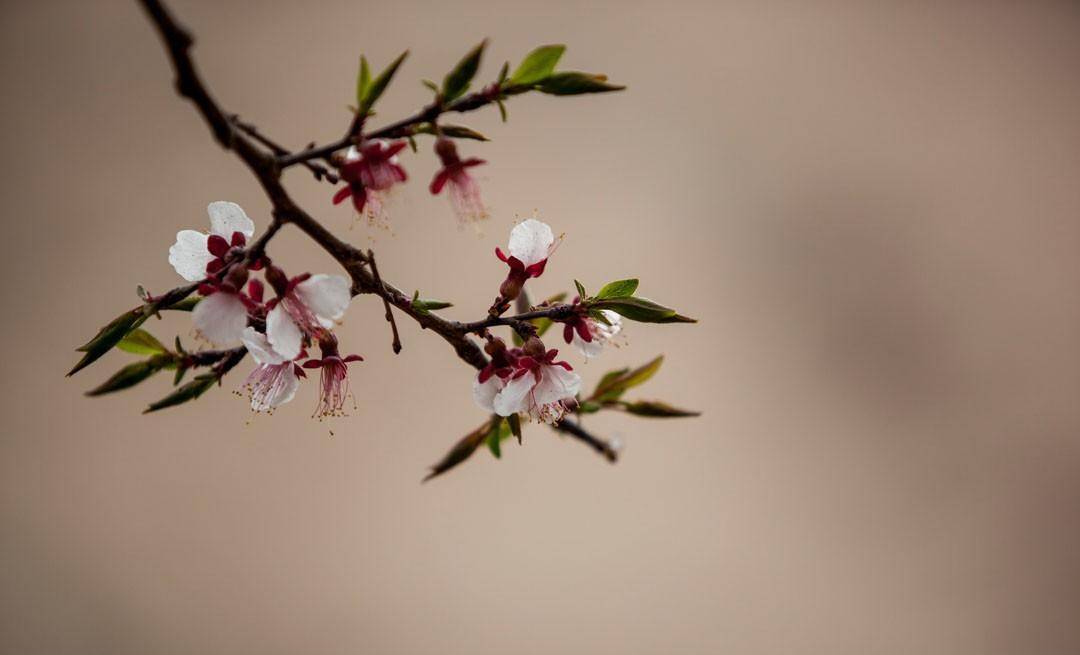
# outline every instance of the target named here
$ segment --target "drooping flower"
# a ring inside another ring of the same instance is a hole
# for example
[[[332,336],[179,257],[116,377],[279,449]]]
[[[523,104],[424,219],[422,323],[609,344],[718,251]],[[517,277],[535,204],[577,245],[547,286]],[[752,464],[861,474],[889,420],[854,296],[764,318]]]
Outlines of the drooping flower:
[[[377,219],[381,216],[384,199],[383,193],[394,185],[407,180],[407,174],[400,164],[397,155],[407,144],[403,141],[391,142],[381,139],[366,141],[359,149],[354,146],[347,151],[339,168],[341,179],[348,184],[336,192],[333,198],[333,204],[339,204],[350,197],[357,211]]]
[[[244,385],[248,390],[252,409],[257,412],[269,411],[293,399],[299,386],[299,379],[307,376],[296,362],[283,356],[273,348],[266,336],[251,327],[247,327],[242,334],[242,340],[248,351],[256,361],[257,365],[247,378]]]
[[[305,337],[318,341],[343,317],[351,298],[349,279],[342,276],[321,274],[314,275],[304,274],[289,280],[278,267],[268,266],[266,272],[267,281],[274,287],[278,297],[267,304],[274,304],[266,316],[266,333],[269,341],[277,352],[289,359],[296,357],[301,351]]]
[[[508,349],[501,339],[495,337],[490,339],[484,350],[492,357],[489,363],[478,373],[473,383],[473,391],[474,399],[479,406],[489,412],[494,412],[494,400],[497,394],[503,389],[515,370],[515,361],[523,354],[520,348]]]
[[[453,209],[460,222],[465,223],[478,221],[487,218],[488,214],[481,198],[479,186],[467,169],[487,162],[477,158],[470,158],[463,160],[458,156],[455,144],[449,138],[441,137],[436,141],[435,149],[443,165],[442,169],[436,173],[429,187],[431,193],[437,196],[449,182],[449,195]]]
[[[250,280],[247,294],[242,290],[249,273],[244,266],[234,266],[223,280],[205,282],[199,285],[199,291],[203,298],[194,308],[192,318],[196,331],[200,336],[217,345],[233,345],[241,340],[242,334],[247,326],[250,312],[258,312],[261,308],[263,287],[259,280]]]
[[[546,350],[538,338],[532,337],[525,343],[523,355],[515,361],[515,371],[505,385],[495,396],[492,403],[495,413],[504,416],[519,413],[526,413],[534,420],[552,424],[557,423],[573,406],[581,386],[581,379],[565,361],[556,361],[557,349]]]
[[[506,279],[500,287],[500,294],[504,300],[513,300],[519,295],[523,286],[529,278],[538,277],[543,273],[548,259],[561,241],[561,236],[557,241],[549,225],[535,219],[529,219],[514,226],[508,244],[509,256],[500,249],[496,248],[496,256],[508,264],[510,270]]]
[[[361,356],[354,354],[342,358],[338,353],[337,340],[331,333],[327,333],[320,342],[322,359],[310,359],[303,363],[304,368],[321,368],[319,401],[313,416],[321,418],[344,415],[344,404],[349,395],[349,385],[347,375],[347,364],[364,360]]]
[[[587,358],[597,357],[601,353],[605,345],[611,341],[622,329],[622,316],[610,310],[599,310],[607,320],[607,324],[586,314],[576,314],[565,322],[563,334],[565,341],[573,346]]]
[[[177,233],[176,243],[169,248],[169,261],[181,277],[192,282],[199,281],[221,270],[226,265],[226,260],[234,248],[242,248],[254,234],[254,224],[237,204],[223,201],[209,203],[208,210],[211,228],[209,234],[191,230],[183,230]]]

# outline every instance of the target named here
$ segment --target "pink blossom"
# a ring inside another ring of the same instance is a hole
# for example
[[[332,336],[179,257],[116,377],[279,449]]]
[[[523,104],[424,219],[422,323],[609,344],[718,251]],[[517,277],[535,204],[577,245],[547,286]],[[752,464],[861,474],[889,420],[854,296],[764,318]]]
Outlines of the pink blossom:
[[[390,142],[379,138],[364,143],[360,148],[353,147],[348,150],[339,169],[342,180],[348,184],[336,192],[333,198],[334,204],[339,204],[351,196],[354,207],[359,213],[377,217],[381,216],[384,199],[383,192],[390,189],[393,185],[407,180],[407,174],[400,165],[397,155],[406,145],[405,141]]]
[[[487,218],[488,214],[481,198],[478,182],[469,174],[468,169],[485,163],[485,161],[477,158],[460,159],[453,141],[441,136],[436,142],[435,148],[444,167],[434,177],[429,187],[432,194],[438,195],[449,182],[449,196],[456,215],[462,223],[473,222]]]

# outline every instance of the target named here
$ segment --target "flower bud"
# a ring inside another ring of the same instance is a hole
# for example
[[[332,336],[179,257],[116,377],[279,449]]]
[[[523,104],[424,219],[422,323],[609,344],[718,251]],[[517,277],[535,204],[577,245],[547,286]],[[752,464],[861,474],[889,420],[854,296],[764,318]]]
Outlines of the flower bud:
[[[524,278],[511,272],[500,287],[499,292],[503,299],[508,301],[516,299],[520,293],[525,282]]]
[[[458,162],[459,160],[455,145],[452,140],[441,136],[435,141],[435,151],[444,166],[448,166]]]
[[[272,265],[268,265],[264,274],[266,280],[274,290],[276,294],[280,297],[286,294],[288,287],[288,279],[285,273],[279,267]]]
[[[536,359],[540,359],[544,358],[547,352],[546,347],[539,337],[535,336],[532,336],[526,339],[522,347],[524,353]]]

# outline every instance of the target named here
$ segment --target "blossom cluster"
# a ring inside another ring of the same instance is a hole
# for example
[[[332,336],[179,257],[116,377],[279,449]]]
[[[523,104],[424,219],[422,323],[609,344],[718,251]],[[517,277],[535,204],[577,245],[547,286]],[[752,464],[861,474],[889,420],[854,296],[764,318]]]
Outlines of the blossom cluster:
[[[356,355],[341,356],[333,329],[343,317],[352,297],[349,280],[343,276],[305,273],[291,278],[264,255],[250,261],[244,246],[254,233],[254,223],[236,203],[220,201],[209,204],[210,233],[183,229],[169,252],[169,261],[182,278],[199,284],[199,294],[204,297],[194,308],[192,318],[196,334],[218,346],[244,345],[257,364],[245,382],[254,411],[269,411],[293,399],[307,369],[321,369],[320,398],[315,414],[321,417],[341,414],[348,395],[347,364],[363,359]],[[265,282],[249,277],[251,271],[262,271]],[[321,357],[310,357],[308,349],[318,345]],[[265,285],[273,289],[274,297],[266,299]]]

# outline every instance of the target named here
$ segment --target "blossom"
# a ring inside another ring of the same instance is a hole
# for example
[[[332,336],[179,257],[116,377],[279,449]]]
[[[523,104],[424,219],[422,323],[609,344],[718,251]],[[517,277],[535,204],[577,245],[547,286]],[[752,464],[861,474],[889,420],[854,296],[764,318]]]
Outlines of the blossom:
[[[572,345],[587,358],[597,357],[602,351],[604,346],[621,331],[622,323],[622,316],[610,310],[599,310],[607,320],[607,323],[583,314],[579,314],[565,322],[563,335],[566,342]]]
[[[205,282],[199,285],[199,291],[203,298],[195,307],[192,313],[192,319],[198,335],[217,345],[232,345],[241,340],[242,334],[248,324],[249,312],[260,312],[263,294],[262,284],[257,280],[250,280],[246,295],[242,289],[249,273],[244,266],[234,266],[223,280]]]
[[[500,339],[496,337],[490,339],[484,350],[491,356],[491,361],[478,373],[473,383],[473,393],[474,399],[479,406],[489,412],[494,412],[494,400],[497,395],[505,386],[510,377],[515,371],[515,362],[523,353],[520,348],[507,349],[505,343]]]
[[[257,412],[269,411],[293,399],[300,383],[299,379],[306,376],[302,369],[291,359],[283,356],[273,348],[266,336],[250,326],[243,331],[241,338],[243,343],[258,365],[247,377],[245,385],[249,392],[252,409]]]
[[[508,244],[509,256],[497,247],[495,252],[497,257],[509,266],[510,270],[506,279],[500,288],[500,295],[506,300],[511,300],[517,297],[527,279],[540,276],[544,271],[547,261],[561,240],[555,238],[549,225],[535,219],[529,219],[514,226]]]
[[[271,266],[267,268],[267,279],[274,287],[279,297],[267,304],[273,304],[266,317],[266,334],[270,344],[284,357],[292,359],[300,353],[305,338],[320,340],[343,317],[351,298],[350,283],[344,276],[320,274],[315,275],[305,274],[288,280],[279,268]]]
[[[234,248],[242,248],[254,234],[254,223],[236,203],[223,201],[209,203],[208,210],[211,228],[209,234],[191,230],[183,230],[177,233],[176,243],[169,249],[169,261],[181,277],[191,282],[200,281],[225,267],[226,258]]]
[[[357,211],[376,217],[381,216],[384,199],[382,192],[396,184],[407,180],[407,174],[400,165],[397,155],[407,144],[403,141],[391,142],[381,139],[366,141],[359,149],[354,146],[346,152],[343,163],[339,167],[341,178],[347,185],[337,191],[333,197],[333,204],[339,204],[351,196],[353,204]]]
[[[503,387],[493,396],[492,407],[499,416],[508,416],[519,413],[527,413],[532,419],[551,424],[557,423],[568,411],[581,387],[581,379],[567,362],[554,360],[559,352],[555,349],[544,351],[544,345],[533,336],[525,345],[523,355],[515,361],[515,370]]]
[[[460,159],[453,141],[441,136],[436,142],[435,149],[443,165],[442,169],[436,173],[429,187],[431,194],[438,195],[449,182],[449,196],[455,213],[461,222],[473,222],[487,218],[488,214],[480,196],[479,186],[474,178],[469,174],[468,169],[485,163],[485,161],[477,158]]]
[[[333,334],[328,334],[320,342],[322,359],[310,359],[303,363],[304,368],[321,368],[319,402],[313,415],[322,418],[330,416],[344,416],[343,406],[349,394],[349,385],[347,377],[347,364],[364,359],[356,354],[349,355],[343,358],[338,354],[337,341]]]

